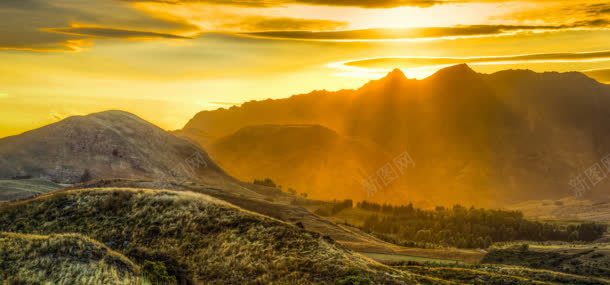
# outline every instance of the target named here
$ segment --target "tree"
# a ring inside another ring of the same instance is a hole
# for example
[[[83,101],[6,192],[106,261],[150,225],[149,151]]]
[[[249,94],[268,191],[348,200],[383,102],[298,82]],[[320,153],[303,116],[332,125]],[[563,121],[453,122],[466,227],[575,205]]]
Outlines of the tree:
[[[89,169],[85,169],[82,175],[81,174],[80,182],[83,183],[91,180],[92,179]]]
[[[271,179],[270,178],[266,178],[263,180],[254,179],[253,184],[258,185],[265,186],[269,187],[276,188],[278,187],[276,183]]]

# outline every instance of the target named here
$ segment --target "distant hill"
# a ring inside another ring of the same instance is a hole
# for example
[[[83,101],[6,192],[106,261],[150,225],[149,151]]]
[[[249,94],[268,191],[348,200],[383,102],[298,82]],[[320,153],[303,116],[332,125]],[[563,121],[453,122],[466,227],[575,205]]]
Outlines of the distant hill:
[[[286,223],[241,209],[206,195],[188,192],[136,189],[92,189],[64,191],[42,196],[35,199],[7,204],[0,208],[0,231],[13,231],[48,234],[75,232],[91,237],[122,253],[139,264],[156,264],[143,269],[145,276],[166,276],[179,284],[207,283],[216,284],[361,284],[415,284],[414,276],[379,264],[343,248],[331,239]]]
[[[372,198],[362,187],[361,183],[369,172],[374,171],[374,167],[387,161],[390,157],[381,152],[377,146],[363,143],[344,137],[329,129],[318,125],[258,125],[245,127],[230,135],[222,138],[207,147],[211,157],[217,161],[222,161],[221,167],[233,175],[243,180],[250,181],[254,179],[271,178],[285,189],[291,188],[298,193],[306,192],[313,197],[321,199],[347,198],[364,199]],[[354,189],[344,193],[338,192],[345,189]]]
[[[336,92],[317,91],[284,99],[246,102],[240,107],[199,112],[179,133],[205,146],[223,144],[222,138],[232,135],[245,126],[274,124],[278,125],[297,124],[319,125],[333,130],[341,136],[380,147],[375,152],[394,157],[407,151],[416,165],[379,189],[378,197],[386,197],[384,202],[399,203],[414,201],[427,205],[463,203],[494,206],[531,199],[561,198],[575,194],[572,178],[582,178],[588,186],[577,194],[594,199],[607,196],[608,179],[589,180],[592,173],[589,169],[597,164],[602,173],[608,173],[602,161],[610,152],[610,87],[578,73],[537,73],[526,70],[510,70],[489,74],[477,74],[466,65],[458,65],[441,70],[424,80],[407,79],[398,69],[381,79],[372,81],[357,90],[344,90]],[[323,188],[334,188],[333,196],[339,197],[354,190],[338,177]],[[217,161],[228,169],[240,168],[231,157],[218,156]],[[289,167],[278,168],[276,177],[288,177],[298,175]],[[266,174],[264,168],[253,167],[249,174]],[[316,195],[315,189],[298,189]],[[284,182],[288,188],[297,180]],[[290,140],[276,135],[276,141]],[[377,170],[368,175],[378,178]],[[295,149],[302,148],[304,144],[295,144]],[[383,164],[374,167],[383,168]]]
[[[55,284],[75,284],[85,282],[95,284],[140,284],[141,278],[140,268],[126,257],[91,239],[77,234],[55,234],[47,236],[11,233],[0,233],[0,279],[7,284],[38,284],[42,281]]]
[[[108,111],[84,116],[70,117],[59,122],[15,136],[0,139],[0,179],[27,178],[45,179],[60,183],[77,183],[91,180],[107,178],[153,178],[158,180],[179,181],[185,180],[198,181],[226,176],[223,171],[214,164],[200,147],[183,139],[178,138],[130,113],[119,111]]]

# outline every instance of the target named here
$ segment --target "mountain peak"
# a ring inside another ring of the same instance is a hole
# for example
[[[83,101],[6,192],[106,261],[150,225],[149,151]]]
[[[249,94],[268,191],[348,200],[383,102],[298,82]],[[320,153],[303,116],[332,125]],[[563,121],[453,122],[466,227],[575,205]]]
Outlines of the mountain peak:
[[[477,75],[478,73],[471,69],[466,63],[462,63],[462,64],[455,65],[444,68],[439,70],[431,76],[429,77],[432,78],[437,78],[441,77],[443,78],[447,77],[466,76],[470,76]]]
[[[103,111],[86,115],[87,116],[83,116],[86,117],[93,118],[91,117],[100,118],[125,118],[125,117],[141,119],[138,116],[132,113],[126,111],[118,110],[105,110],[107,111]]]
[[[405,75],[400,68],[395,68],[385,76],[382,80],[400,80],[407,79]]]

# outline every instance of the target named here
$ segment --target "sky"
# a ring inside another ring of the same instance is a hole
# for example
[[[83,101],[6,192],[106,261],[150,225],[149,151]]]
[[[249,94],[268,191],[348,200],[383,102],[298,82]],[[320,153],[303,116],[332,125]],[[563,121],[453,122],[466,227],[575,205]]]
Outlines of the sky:
[[[14,135],[72,116],[112,109],[129,111],[165,129],[179,129],[198,111],[232,107],[247,101],[286,97],[319,89],[333,90],[357,88],[369,80],[379,78],[395,68],[400,68],[408,77],[422,79],[443,67],[466,62],[477,72],[488,73],[506,69],[530,69],[538,72],[555,71],[581,71],[601,82],[610,83],[610,3],[605,1],[553,0],[279,0],[104,0],[0,0],[0,137]]]

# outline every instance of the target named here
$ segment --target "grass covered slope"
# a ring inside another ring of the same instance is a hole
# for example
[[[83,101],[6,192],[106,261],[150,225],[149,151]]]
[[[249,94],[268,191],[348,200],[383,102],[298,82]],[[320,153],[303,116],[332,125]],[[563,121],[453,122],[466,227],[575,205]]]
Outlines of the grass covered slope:
[[[126,257],[89,238],[76,234],[62,234],[46,236],[9,233],[0,233],[0,282],[8,282],[4,284],[36,284],[41,281],[57,284],[140,284],[140,269]]]
[[[450,265],[428,264],[426,265],[412,265],[399,267],[399,268],[416,274],[420,274],[441,279],[450,282],[455,282],[459,284],[554,284],[587,285],[610,284],[608,279],[599,278],[588,276],[582,276],[563,273],[546,270],[541,270],[515,266],[495,265]]]
[[[50,181],[39,179],[20,179],[18,180],[0,180],[0,201],[4,201],[28,198],[37,195],[52,191],[61,188],[61,186]]]
[[[375,263],[361,256],[345,250],[330,239],[271,218],[248,212],[205,195],[188,192],[160,191],[135,189],[105,188],[67,191],[41,196],[35,199],[8,204],[0,209],[0,231],[9,231],[42,234],[76,232],[92,237],[121,252],[140,264],[144,264],[144,273],[152,279],[193,283],[198,282],[232,284],[255,283],[272,283],[283,284],[338,283],[358,280],[376,284],[400,284],[413,283],[407,274]]]
[[[541,269],[554,270],[574,274],[589,276],[596,276],[610,279],[610,245],[606,243],[586,244],[574,244],[560,243],[553,245],[518,245],[509,243],[505,245],[500,244],[493,247],[483,259],[482,263],[515,265]]]

